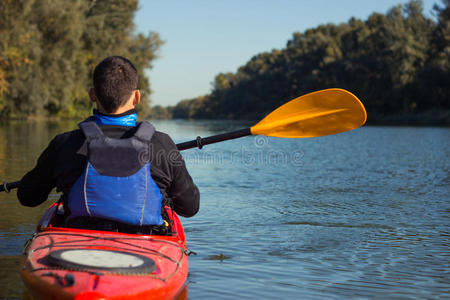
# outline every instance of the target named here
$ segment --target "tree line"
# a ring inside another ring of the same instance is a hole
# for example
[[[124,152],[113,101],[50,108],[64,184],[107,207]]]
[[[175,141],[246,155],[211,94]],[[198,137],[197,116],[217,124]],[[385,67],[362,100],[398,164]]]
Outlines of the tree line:
[[[153,116],[158,116],[178,118],[200,118],[259,119],[277,107],[291,99],[312,91],[334,87],[344,88],[356,94],[363,102],[368,112],[368,122],[375,123],[425,124],[450,125],[450,66],[449,62],[450,50],[450,0],[444,0],[434,7],[435,19],[424,16],[422,1],[412,0],[406,4],[393,7],[386,14],[374,13],[365,21],[353,18],[346,23],[322,25],[304,32],[295,32],[283,49],[257,54],[234,73],[220,73],[215,77],[212,89],[209,94],[192,99],[183,100],[173,107],[164,108],[160,106],[153,108]]]
[[[122,55],[133,61],[140,75],[140,88],[143,95],[139,109],[145,114],[150,110],[150,87],[149,80],[144,70],[152,67],[152,63],[162,42],[156,33],[134,34],[134,14],[138,8],[138,0],[110,0],[106,1],[88,0],[55,1],[51,0],[0,0],[0,117],[5,118],[30,116],[35,115],[67,117],[77,117],[89,115],[93,107],[87,96],[87,91],[92,85],[92,72],[97,62],[110,55]]]

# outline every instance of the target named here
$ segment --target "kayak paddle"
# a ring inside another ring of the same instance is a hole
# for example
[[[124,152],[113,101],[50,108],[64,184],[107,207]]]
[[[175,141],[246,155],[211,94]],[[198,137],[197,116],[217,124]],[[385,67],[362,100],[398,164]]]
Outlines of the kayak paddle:
[[[197,147],[201,149],[205,145],[238,138],[251,135],[262,135],[275,137],[292,138],[306,138],[323,136],[335,134],[355,129],[362,126],[366,122],[367,116],[364,106],[356,96],[346,90],[334,88],[317,91],[301,96],[290,101],[279,107],[255,125],[251,127],[227,133],[212,136],[204,138],[198,137],[194,140],[181,143],[176,145],[179,151]],[[4,191],[8,192],[12,189],[17,188],[20,181],[0,184],[0,192]]]
[[[356,96],[346,90],[333,88],[318,91],[301,96],[290,101],[279,107],[254,126],[247,128],[231,132],[203,138],[198,137],[194,140],[177,144],[179,151],[196,147],[201,148],[205,145],[242,137],[250,135],[261,135],[286,138],[304,138],[324,136],[335,134],[355,129],[361,126],[366,122],[367,116],[364,106]]]

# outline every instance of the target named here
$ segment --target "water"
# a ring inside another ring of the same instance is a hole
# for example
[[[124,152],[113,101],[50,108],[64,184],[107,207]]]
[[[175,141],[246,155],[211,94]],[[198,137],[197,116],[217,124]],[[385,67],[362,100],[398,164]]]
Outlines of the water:
[[[309,139],[288,139],[249,137],[207,146],[201,150],[185,150],[183,154],[191,174],[201,191],[201,210],[195,217],[183,220],[189,248],[198,254],[190,256],[189,299],[275,299],[304,298],[308,299],[385,298],[406,299],[447,298],[450,294],[450,128],[419,128],[365,127],[357,130],[333,136]],[[0,298],[22,298],[23,289],[18,270],[22,247],[33,231],[38,219],[49,202],[36,208],[24,208],[18,204],[14,193],[0,193]],[[12,122],[0,125],[0,178],[14,181],[35,164],[36,157],[56,133],[76,127],[76,122],[43,122],[33,123]],[[237,129],[250,125],[243,122],[204,121],[200,122],[174,121],[158,121],[154,123],[159,130],[168,132],[176,142]]]

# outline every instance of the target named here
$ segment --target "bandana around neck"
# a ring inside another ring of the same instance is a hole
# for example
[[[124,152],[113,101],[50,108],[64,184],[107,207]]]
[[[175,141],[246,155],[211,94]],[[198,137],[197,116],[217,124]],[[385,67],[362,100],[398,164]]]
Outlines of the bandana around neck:
[[[122,114],[116,115],[106,115],[101,113],[96,110],[94,110],[93,116],[93,120],[99,125],[114,125],[136,127],[137,114],[135,110],[134,109],[129,111]]]

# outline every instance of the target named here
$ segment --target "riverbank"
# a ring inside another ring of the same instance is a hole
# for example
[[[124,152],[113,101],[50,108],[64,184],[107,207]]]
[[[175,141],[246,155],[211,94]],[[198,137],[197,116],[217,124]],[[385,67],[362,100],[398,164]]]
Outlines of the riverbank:
[[[417,126],[450,127],[450,110],[444,110],[440,111],[436,110],[432,110],[427,112],[414,114],[385,115],[379,114],[368,114],[367,125],[393,126]]]
[[[450,127],[450,110],[431,110],[426,112],[413,114],[400,114],[388,115],[372,113],[368,112],[368,118],[366,123],[367,125],[388,126],[419,126],[446,127]],[[177,119],[210,120],[215,118],[174,118],[170,107],[163,110],[159,106],[156,110],[152,108],[152,110],[148,117],[150,119],[163,119],[161,120]],[[256,122],[263,118],[255,114],[249,114],[244,118],[239,119],[241,120],[253,120]],[[222,119],[237,120],[234,118],[220,118]]]
[[[402,114],[388,115],[372,113],[368,113],[368,117],[366,125],[383,126],[415,126],[450,127],[450,110],[431,110],[426,112],[413,114]],[[37,115],[15,115],[7,117],[0,117],[0,122],[17,121],[60,121],[69,120],[80,121],[90,116],[87,112],[76,116],[69,117],[65,116]],[[238,120],[234,118],[222,118],[218,119],[212,118],[173,118],[171,107],[162,110],[159,106],[156,110],[152,108],[151,112],[146,117],[140,117],[141,120],[169,120],[174,119],[191,120]],[[238,119],[242,121],[251,121],[258,122],[260,119],[255,112],[254,114],[249,114],[244,118]]]

